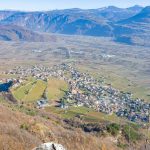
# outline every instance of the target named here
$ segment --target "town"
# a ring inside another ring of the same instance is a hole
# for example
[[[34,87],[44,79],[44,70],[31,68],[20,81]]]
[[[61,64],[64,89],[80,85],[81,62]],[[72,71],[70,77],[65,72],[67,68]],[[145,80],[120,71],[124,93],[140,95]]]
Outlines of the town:
[[[60,100],[60,106],[62,109],[66,109],[71,106],[78,107],[84,106],[90,108],[94,109],[96,111],[102,112],[107,114],[110,115],[114,113],[118,116],[120,117],[124,117],[131,121],[136,122],[138,123],[143,122],[147,123],[150,122],[150,104],[139,98],[135,99],[132,98],[132,93],[119,91],[119,90],[114,88],[110,85],[106,85],[97,79],[95,79],[87,73],[82,73],[80,72],[69,64],[59,64],[61,65],[56,65],[52,67],[48,67],[40,65],[38,66],[26,67],[21,67],[19,66],[9,71],[4,72],[4,74],[13,75],[18,75],[17,80],[16,78],[8,79],[8,81],[13,81],[13,87],[21,86],[19,85],[26,80],[27,77],[31,76],[37,79],[42,79],[40,80],[46,81],[51,77],[59,78],[67,82],[69,88],[68,89]],[[47,100],[44,101],[37,101],[38,105],[42,104],[46,107]]]

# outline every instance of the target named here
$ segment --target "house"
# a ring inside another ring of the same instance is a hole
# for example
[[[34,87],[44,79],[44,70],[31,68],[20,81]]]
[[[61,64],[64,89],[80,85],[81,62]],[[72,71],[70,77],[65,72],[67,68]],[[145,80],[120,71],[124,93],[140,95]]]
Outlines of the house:
[[[39,108],[43,108],[47,106],[48,106],[48,100],[44,99],[40,99],[42,100],[38,100],[37,103],[37,107]]]

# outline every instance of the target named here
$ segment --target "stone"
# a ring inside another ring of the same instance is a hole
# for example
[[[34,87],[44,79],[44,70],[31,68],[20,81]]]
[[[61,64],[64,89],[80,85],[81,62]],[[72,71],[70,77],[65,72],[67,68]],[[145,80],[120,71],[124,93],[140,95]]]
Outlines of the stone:
[[[58,144],[51,142],[47,143],[44,143],[33,149],[34,150],[67,150],[60,144]]]

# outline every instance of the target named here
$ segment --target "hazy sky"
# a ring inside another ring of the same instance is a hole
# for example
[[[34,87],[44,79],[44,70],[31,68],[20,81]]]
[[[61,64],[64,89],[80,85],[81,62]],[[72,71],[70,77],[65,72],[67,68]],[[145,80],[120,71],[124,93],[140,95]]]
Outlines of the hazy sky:
[[[139,5],[146,6],[150,5],[150,0],[0,0],[0,9],[2,10],[7,9],[24,10],[28,10],[32,11],[39,10],[45,10],[58,9],[75,8],[85,8],[83,9],[92,8],[98,8],[106,6],[113,5],[119,7],[129,7],[135,5]]]

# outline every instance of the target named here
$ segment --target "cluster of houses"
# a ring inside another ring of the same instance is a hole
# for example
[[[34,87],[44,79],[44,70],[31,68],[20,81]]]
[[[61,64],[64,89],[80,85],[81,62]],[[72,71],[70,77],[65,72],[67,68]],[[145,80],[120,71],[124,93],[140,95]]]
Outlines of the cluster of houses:
[[[16,75],[18,76],[18,80],[23,79],[25,79],[29,77],[32,77],[46,81],[47,81],[47,79],[51,76],[57,77],[59,73],[60,72],[56,69],[55,68],[57,67],[53,66],[55,67],[48,67],[41,65],[37,65],[33,66],[31,68],[29,67],[23,67],[19,66],[9,71],[4,72],[5,74]]]
[[[136,122],[149,122],[150,120],[149,115],[150,117],[150,103],[147,103],[140,99],[133,99],[131,93],[125,93],[118,90],[114,88],[110,85],[105,85],[101,82],[93,78],[93,77],[86,73],[82,73],[77,70],[70,65],[66,64],[59,64],[61,65],[56,65],[52,67],[48,67],[40,65],[41,66],[34,66],[30,68],[17,67],[14,69],[7,72],[7,74],[16,74],[20,76],[20,79],[22,79],[30,76],[47,81],[49,77],[53,76],[54,77],[65,80],[68,84],[69,85],[69,89],[61,100],[61,108],[67,108],[72,105],[76,107],[85,106],[90,108],[94,108],[97,111],[103,112],[104,113],[111,114],[115,113],[116,115],[121,117],[125,117],[130,120]],[[39,106],[48,104],[46,103],[48,102],[39,101],[38,104]]]
[[[104,113],[111,114],[115,113],[116,115],[121,117],[125,117],[131,121],[136,122],[149,122],[150,110],[150,104],[145,102],[143,101],[145,100],[137,99],[133,99],[131,93],[125,93],[118,90],[114,88],[110,85],[104,85],[99,81],[95,79],[88,74],[86,73],[82,73],[77,70],[69,65],[64,64],[61,66],[63,71],[64,70],[65,70],[69,72],[71,76],[68,78],[64,77],[64,81],[65,79],[67,83],[68,82],[70,88],[68,92],[66,92],[66,94],[63,99],[63,106],[64,104],[64,100],[66,100],[66,105],[70,104],[76,106],[86,106],[90,108],[94,108],[96,110]]]

